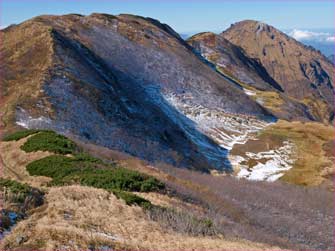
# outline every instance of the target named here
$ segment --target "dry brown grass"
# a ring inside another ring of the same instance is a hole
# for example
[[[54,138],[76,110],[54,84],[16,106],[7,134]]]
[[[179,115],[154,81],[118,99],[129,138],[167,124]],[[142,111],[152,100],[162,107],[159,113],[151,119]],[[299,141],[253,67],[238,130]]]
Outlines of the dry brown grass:
[[[156,222],[150,221],[140,207],[128,207],[123,201],[119,200],[113,195],[103,190],[78,186],[51,188],[48,195],[46,196],[47,204],[28,219],[18,224],[10,235],[5,238],[0,247],[2,249],[12,250],[17,248],[16,239],[19,236],[24,236],[25,240],[20,246],[21,248],[30,247],[40,248],[44,250],[49,250],[66,249],[73,250],[86,249],[93,246],[97,247],[106,246],[116,248],[126,247],[132,250],[237,250],[275,250],[269,246],[240,240],[230,241],[220,238],[198,237],[191,237],[171,232],[161,228]]]
[[[77,186],[51,188],[46,197],[47,204],[36,210],[32,216],[19,224],[3,242],[0,247],[10,250],[26,248],[46,250],[64,249],[75,250],[106,246],[116,249],[165,250],[202,250],[206,249],[247,250],[268,250],[269,246],[254,243],[267,243],[287,248],[308,247],[330,247],[329,240],[329,225],[323,221],[332,222],[330,200],[328,194],[323,191],[305,191],[301,189],[279,183],[271,184],[243,181],[228,177],[215,177],[160,164],[150,165],[145,161],[98,146],[90,145],[86,148],[96,156],[112,161],[116,161],[125,167],[152,175],[164,181],[170,189],[168,195],[151,193],[140,195],[150,200],[155,204],[172,208],[198,216],[211,219],[219,233],[224,233],[225,237],[192,237],[168,226],[164,227],[160,222],[151,221],[141,208],[126,206],[122,200],[117,200],[114,196],[103,190]],[[281,122],[279,126],[283,130],[293,132],[291,138],[302,130],[304,126]],[[324,140],[328,139],[330,133],[326,130],[321,131],[319,126],[314,125],[308,129],[310,134],[316,133]],[[16,238],[20,236],[24,236],[26,241],[17,245]],[[328,141],[327,146],[322,148],[329,156]],[[318,231],[323,233],[321,237],[316,238]],[[311,200],[317,193],[319,198]],[[295,126],[295,134],[291,129]],[[24,142],[15,142],[20,145]],[[246,239],[250,241],[240,241]]]
[[[251,249],[256,250],[262,250],[268,246],[247,241],[235,240],[226,240],[221,237],[192,237],[187,234],[179,233],[179,229],[173,232],[173,227],[163,227],[159,222],[151,221],[141,208],[126,206],[122,200],[117,200],[114,196],[103,190],[77,186],[50,188],[46,197],[46,205],[36,209],[28,219],[19,223],[12,232],[3,241],[0,248],[12,250],[25,248],[32,249],[52,250],[68,248],[71,250],[86,249],[93,246],[98,247],[105,246],[118,249],[175,250],[189,250],[218,249],[227,248],[231,250]],[[0,143],[2,156],[6,165],[4,174],[14,179],[37,186],[43,185],[49,180],[44,177],[30,177],[25,169],[25,164],[51,154],[47,152],[26,153],[19,148],[28,138],[17,141]],[[152,175],[163,180],[171,180],[184,186],[197,187],[190,182],[177,179],[152,166],[145,162],[117,152],[97,147],[100,154],[107,158],[111,153],[113,161],[117,161],[122,165]],[[186,212],[192,212],[192,215],[204,215],[204,209],[199,205],[193,204],[172,196],[153,193],[140,194],[155,204]],[[23,243],[17,243],[17,237],[24,239]],[[93,150],[98,151],[94,146]],[[14,169],[15,173],[10,171]]]
[[[278,92],[272,91],[256,91],[256,95],[251,97],[253,98],[253,99],[260,103],[266,108],[273,112],[279,112],[281,109],[281,107],[284,103],[284,101]]]
[[[52,179],[47,177],[37,176],[30,176],[26,170],[26,165],[31,162],[35,160],[43,158],[47,156],[52,155],[52,153],[41,151],[39,151],[28,153],[20,149],[20,146],[24,144],[29,137],[16,141],[0,142],[0,158],[2,158],[4,167],[0,176],[6,178],[14,179],[20,182],[27,183],[35,187],[39,187],[44,185]]]
[[[334,140],[334,128],[331,126],[310,122],[311,123],[295,122],[280,121],[275,124],[265,129],[260,136],[260,140],[267,140],[268,137],[275,137],[290,141],[294,143],[296,147],[295,154],[296,161],[294,163],[293,168],[286,172],[280,180],[300,185],[309,185],[314,186],[322,184],[327,186],[328,188],[333,189],[333,178],[334,174],[333,163],[333,159],[324,148],[324,145]]]
[[[272,183],[266,182],[257,182],[245,180],[239,180],[233,177],[214,177],[211,175],[188,171],[169,167],[164,169],[165,171],[179,179],[186,180],[195,185],[193,188],[183,186],[175,182],[168,182],[168,186],[172,187],[186,198],[196,201],[202,205],[207,209],[206,215],[213,220],[215,226],[222,230],[227,237],[236,237],[262,243],[269,243],[294,250],[333,250],[334,244],[333,240],[334,220],[334,201],[333,194],[329,191],[323,188],[309,188],[276,182]],[[196,188],[200,186],[204,188],[200,191]]]
[[[148,200],[154,205],[161,206],[161,207],[170,208],[181,211],[190,212],[190,211],[199,213],[200,215],[204,213],[204,209],[198,205],[183,201],[179,198],[170,196],[165,194],[161,194],[152,192],[148,193],[134,192],[134,194],[139,195],[139,196]]]
[[[236,82],[244,88],[251,91],[255,92],[255,95],[251,96],[251,98],[260,103],[266,108],[273,112],[279,112],[284,102],[283,98],[280,96],[278,92],[272,91],[262,91],[242,82],[237,79],[227,70],[221,67],[217,67],[217,70],[226,76],[227,76]]]
[[[291,159],[295,159],[292,169],[288,170],[280,180],[290,183],[299,185],[316,186],[320,185],[328,187],[330,189],[334,189],[333,183],[334,173],[334,150],[333,146],[334,136],[334,127],[314,122],[291,122],[280,120],[278,122],[266,128],[259,133],[256,140],[249,140],[245,145],[235,145],[231,152],[232,155],[238,155],[244,157],[246,152],[251,152],[256,153],[278,148],[283,145],[283,141],[288,141],[294,144],[294,150],[291,155]]]
[[[48,26],[32,21],[28,21],[14,29],[9,29],[3,32],[2,37],[2,41],[0,45],[0,52],[4,63],[2,67],[3,76],[0,93],[0,98],[5,101],[0,108],[2,122],[6,130],[12,130],[14,126],[16,105],[29,109],[31,115],[42,112],[31,104],[36,104],[37,98],[43,96],[39,90],[41,85],[48,77],[47,69],[52,65],[53,45],[52,38]],[[42,99],[46,108],[50,109],[50,104],[46,99]]]
[[[316,118],[317,118],[321,119],[319,120],[326,124],[329,124],[329,120],[325,119],[329,117],[326,115],[330,112],[329,109],[329,105],[324,100],[318,99],[309,98],[305,98],[302,102],[304,104],[308,106],[312,115]]]
[[[211,218],[217,226],[222,229],[225,234],[229,238],[233,236],[258,242],[266,243],[292,249],[332,249],[332,231],[333,227],[332,194],[324,189],[318,187],[313,190],[293,186],[279,182],[271,183],[255,182],[226,177],[215,177],[172,167],[158,163],[154,165],[130,156],[122,155],[121,161],[124,166],[152,175],[165,182],[173,191],[178,191],[174,195],[185,201],[198,205],[206,209],[205,216]],[[299,140],[306,145],[310,137],[321,145],[325,157],[332,158],[332,128],[318,123],[309,123],[280,121],[276,124],[267,128],[258,136],[259,140],[254,140],[250,146],[247,142],[245,149],[241,144],[240,154],[246,151],[254,152],[265,151],[281,146],[284,141],[289,139],[295,144]],[[98,155],[102,153],[107,160],[111,150],[91,145],[91,150]],[[324,177],[325,183],[332,180],[322,172],[316,174]],[[309,153],[302,146],[299,150],[304,151],[303,157]],[[114,152],[109,156],[118,159],[118,155]],[[321,159],[319,154],[315,152],[313,157]],[[314,148],[312,143],[307,149]],[[332,172],[332,169],[323,169]],[[304,172],[300,171],[303,178]],[[292,179],[292,183],[297,182]],[[318,236],[319,231],[322,235]],[[290,170],[294,171],[295,167]]]

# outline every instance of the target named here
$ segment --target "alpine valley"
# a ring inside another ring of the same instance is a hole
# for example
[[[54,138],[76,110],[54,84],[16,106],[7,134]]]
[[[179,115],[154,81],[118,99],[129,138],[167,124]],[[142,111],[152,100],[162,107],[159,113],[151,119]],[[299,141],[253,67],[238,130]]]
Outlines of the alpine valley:
[[[12,25],[0,31],[1,82],[0,101],[1,126],[0,161],[1,167],[0,184],[3,200],[0,216],[0,250],[255,250],[334,250],[333,235],[334,225],[333,180],[334,67],[331,61],[312,47],[304,45],[268,24],[250,20],[238,22],[222,33],[202,32],[185,40],[169,26],[155,19],[127,14],[116,15],[95,13],[86,16],[75,14],[58,16],[46,15],[33,18],[17,25]]]

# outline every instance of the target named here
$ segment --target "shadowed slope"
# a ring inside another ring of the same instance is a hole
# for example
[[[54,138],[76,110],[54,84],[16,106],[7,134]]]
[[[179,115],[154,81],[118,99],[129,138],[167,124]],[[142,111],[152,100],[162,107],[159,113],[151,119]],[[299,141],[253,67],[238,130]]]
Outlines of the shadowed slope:
[[[218,71],[228,78],[232,80],[242,87],[246,94],[250,95],[254,100],[270,111],[279,118],[290,120],[319,120],[323,115],[320,113],[325,109],[321,98],[314,104],[303,101],[300,101],[286,93],[278,83],[268,74],[267,70],[261,63],[259,59],[249,57],[242,48],[231,43],[222,36],[208,32],[196,34],[187,41],[193,48],[210,62],[211,62]],[[310,109],[307,105],[317,106],[321,106],[319,110]]]
[[[2,31],[5,39],[1,52],[7,60],[4,68],[5,90],[3,97],[8,101],[3,109],[5,114],[4,118],[8,130],[14,123],[29,128],[50,128],[65,134],[71,133],[89,141],[115,149],[123,151],[150,161],[161,161],[185,167],[194,167],[201,170],[231,168],[226,158],[227,151],[197,129],[196,124],[185,116],[167,97],[178,95],[185,102],[195,107],[200,105],[210,110],[217,109],[224,113],[232,113],[250,115],[263,119],[269,116],[268,112],[206,64],[202,62],[171,28],[155,20],[129,15],[114,16],[102,14],[93,14],[89,16],[72,15],[58,16],[40,16],[21,24]],[[48,41],[41,50],[28,35],[37,33],[42,36],[39,41]],[[34,68],[36,59],[48,61],[42,65],[41,72]],[[40,51],[39,57],[29,58],[36,50]],[[19,55],[15,47],[19,48]]]

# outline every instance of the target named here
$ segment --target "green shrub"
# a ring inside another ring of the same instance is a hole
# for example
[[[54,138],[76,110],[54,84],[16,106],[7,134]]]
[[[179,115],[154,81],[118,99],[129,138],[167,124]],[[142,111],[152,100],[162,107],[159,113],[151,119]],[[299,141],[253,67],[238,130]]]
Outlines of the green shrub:
[[[61,154],[70,154],[75,152],[76,146],[72,141],[61,135],[59,135],[52,131],[41,131],[41,132],[29,138],[26,143],[21,146],[21,149],[27,152],[31,152],[40,150],[43,151],[48,151]]]
[[[39,176],[45,176],[58,179],[69,175],[79,170],[75,165],[76,160],[74,158],[58,155],[52,155],[32,162],[27,165],[26,168],[30,175]]]
[[[35,130],[31,129],[33,130],[26,130],[18,131],[12,134],[6,136],[1,140],[6,141],[15,141],[13,140],[17,141],[30,135],[35,134],[41,131],[42,130]]]
[[[149,179],[144,180],[141,184],[140,191],[143,192],[158,191],[162,189],[164,189],[164,184],[160,182],[154,178],[152,177],[147,178]]]
[[[103,164],[103,161],[88,154],[84,153],[79,153],[75,155],[75,159],[78,161],[83,161],[87,162],[98,163]]]
[[[113,192],[115,196],[119,199],[123,199],[127,205],[136,205],[140,206],[145,209],[149,209],[153,207],[152,206],[151,202],[141,197],[131,193],[127,192],[114,190]]]
[[[164,184],[154,178],[135,171],[119,167],[113,167],[107,166],[95,159],[87,156],[83,158],[83,155],[71,157],[57,155],[53,155],[29,163],[26,168],[30,175],[41,176],[45,176],[53,178],[51,185],[60,185],[77,183],[82,185],[105,189],[110,191],[114,190],[133,191],[147,192],[152,191],[158,191],[164,189]]]
[[[102,188],[107,190],[118,189],[116,190],[135,191],[145,192],[152,191],[157,191],[163,188],[165,186],[155,179],[152,178],[134,171],[118,167],[113,169],[97,169],[99,170],[86,169],[78,176],[79,180],[82,185],[91,186],[98,188]]]
[[[4,192],[6,188],[6,192],[5,197],[8,197],[8,191],[11,194],[9,200],[13,202],[17,202],[21,203],[24,202],[25,198],[31,193],[32,189],[29,185],[20,183],[16,181],[7,179],[0,178],[0,190]]]
[[[138,196],[125,192],[128,191],[138,191],[142,192],[157,191],[161,190],[165,188],[164,184],[152,177],[135,171],[115,166],[111,164],[107,164],[100,160],[85,153],[78,153],[76,145],[70,140],[63,136],[59,135],[52,131],[35,131],[39,133],[29,138],[26,143],[21,146],[21,149],[27,152],[37,151],[39,150],[48,151],[60,154],[71,154],[74,156],[55,155],[49,156],[29,163],[26,168],[30,175],[39,176],[45,176],[53,179],[48,185],[56,185],[79,184],[92,187],[105,189],[114,193],[120,198],[124,199],[128,205],[136,204],[146,208],[151,206],[150,202]]]
[[[30,192],[31,188],[29,185],[20,183],[16,181],[2,178],[0,178],[0,189],[2,189],[5,187],[11,191],[11,192],[16,193],[21,193],[26,194]]]

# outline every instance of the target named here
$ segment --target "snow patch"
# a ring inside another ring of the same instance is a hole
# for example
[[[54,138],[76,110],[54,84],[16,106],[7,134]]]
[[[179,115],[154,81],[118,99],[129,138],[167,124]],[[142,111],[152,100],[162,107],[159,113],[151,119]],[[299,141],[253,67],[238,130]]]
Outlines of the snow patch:
[[[257,25],[256,35],[258,36],[260,32],[262,32],[263,31],[266,24],[262,23],[263,22],[258,22]]]
[[[51,120],[45,117],[32,118],[30,115],[29,118],[25,120],[22,119],[18,121],[16,121],[16,124],[28,129],[34,127],[34,125],[41,124],[46,124],[44,123],[51,124]]]
[[[210,109],[201,105],[193,105],[188,102],[190,98],[186,95],[180,96],[173,94],[163,96],[167,101],[180,112],[184,114],[189,119],[193,121],[196,125],[197,129],[211,138],[222,147],[228,150],[231,150],[235,144],[245,144],[248,140],[253,138],[256,133],[272,123],[260,120],[253,117],[234,114],[230,114],[222,110],[214,109]]]
[[[245,93],[246,94],[250,96],[255,96],[256,94],[256,92],[254,91],[243,88],[243,90]]]
[[[23,127],[27,129],[36,128],[46,127],[52,123],[51,119],[48,118],[43,116],[37,117],[35,118],[29,115],[27,111],[26,111],[22,108],[19,107],[16,113],[16,124]]]
[[[277,180],[284,175],[284,172],[292,168],[292,165],[294,161],[291,156],[294,146],[291,142],[285,141],[282,146],[277,149],[264,152],[255,153],[247,152],[246,154],[249,159],[258,160],[264,159],[268,160],[264,163],[259,162],[251,168],[240,164],[246,159],[237,159],[236,157],[232,158],[235,162],[234,164],[239,166],[240,170],[237,175],[238,178],[245,178],[251,180],[263,181],[267,181],[272,182]]]

